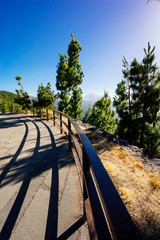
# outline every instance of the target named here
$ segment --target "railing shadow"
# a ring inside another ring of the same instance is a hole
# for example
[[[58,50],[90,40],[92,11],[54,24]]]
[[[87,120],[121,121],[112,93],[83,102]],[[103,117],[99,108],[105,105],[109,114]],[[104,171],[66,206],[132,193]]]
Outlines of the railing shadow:
[[[3,240],[9,239],[19,215],[30,184],[31,180],[36,177],[52,168],[51,191],[50,196],[47,221],[46,226],[45,239],[57,239],[58,209],[58,199],[59,177],[58,172],[60,168],[62,168],[69,164],[73,164],[72,159],[68,161],[56,161],[56,156],[60,153],[64,146],[64,143],[59,145],[57,148],[54,137],[51,130],[45,123],[40,120],[35,119],[31,120],[26,119],[23,116],[23,122],[25,125],[25,133],[20,145],[16,153],[8,164],[3,170],[0,179],[0,187],[3,187],[10,183],[14,183],[22,182],[22,184],[12,207],[10,211],[2,228],[0,235],[0,239]],[[26,140],[29,131],[27,122],[31,121],[35,125],[37,132],[36,145],[33,154],[30,158],[26,158],[20,159],[16,162],[18,157],[21,152]],[[40,130],[38,126],[38,122],[41,122],[47,129],[49,133],[51,141],[51,144],[47,144],[40,147]],[[65,235],[70,233],[76,227],[74,227],[69,231]],[[59,140],[59,142],[63,141],[63,135]],[[43,153],[38,151],[43,149]],[[8,171],[10,173],[8,177],[7,175]],[[13,165],[16,168],[12,169]],[[76,226],[80,226],[77,223]],[[49,146],[51,148],[48,150]],[[15,126],[14,125],[9,126]]]
[[[24,173],[24,180],[21,186],[15,201],[6,220],[4,225],[1,231],[0,235],[0,239],[9,239],[10,236],[17,219],[23,203],[29,186],[32,177],[32,173],[34,170],[34,166],[33,164],[28,172],[27,170],[25,175]],[[37,136],[36,145],[34,151],[34,152],[31,158],[31,162],[35,162],[37,157],[38,151],[40,144],[40,131],[37,125],[33,122],[37,130]],[[5,174],[7,174],[7,170],[6,169],[10,170],[11,164],[9,164],[6,166],[5,171]],[[27,138],[28,131],[28,127],[26,123],[24,122],[25,125],[27,130],[25,135]],[[22,149],[23,146],[22,145],[20,149]],[[24,146],[24,142],[23,140],[23,144]],[[7,168],[7,166],[8,166],[10,167]]]
[[[68,239],[71,235],[79,229],[85,222],[86,221],[84,216],[83,216],[78,220],[69,228],[62,234],[56,239],[59,240],[64,240]]]
[[[22,120],[23,121],[24,118],[25,120],[25,116],[18,116],[18,117],[14,115],[9,115],[9,117],[3,118],[5,117],[1,118],[0,119],[0,129],[14,127],[18,127],[22,125],[23,124]],[[10,122],[11,121],[13,122]]]
[[[1,174],[0,175],[0,185],[1,183],[4,179],[6,175],[14,163],[21,152],[24,145],[26,141],[26,139],[28,135],[28,126],[24,120],[23,122],[25,126],[25,133],[20,145],[17,151],[14,155],[10,161],[3,170]]]

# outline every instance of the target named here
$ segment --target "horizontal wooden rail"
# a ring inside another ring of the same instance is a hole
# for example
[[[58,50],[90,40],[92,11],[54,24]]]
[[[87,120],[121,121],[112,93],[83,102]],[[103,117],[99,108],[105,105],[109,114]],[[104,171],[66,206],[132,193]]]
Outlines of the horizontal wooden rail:
[[[64,132],[68,136],[69,146],[69,150],[72,150],[76,165],[82,191],[84,203],[84,209],[86,216],[91,240],[92,239],[100,239],[125,240],[133,240],[140,239],[139,234],[126,208],[103,165],[91,143],[88,138],[79,126],[75,120],[69,117],[63,113],[54,109],[52,117],[54,126],[57,125],[60,129],[60,133]],[[64,130],[63,125],[66,125]],[[48,113],[47,118],[48,120]]]

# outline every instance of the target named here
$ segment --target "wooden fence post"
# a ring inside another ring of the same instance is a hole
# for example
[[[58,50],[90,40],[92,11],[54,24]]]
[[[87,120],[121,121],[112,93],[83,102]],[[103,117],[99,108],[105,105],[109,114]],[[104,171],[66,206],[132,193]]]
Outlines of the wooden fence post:
[[[33,101],[33,117],[34,115],[34,99]]]
[[[55,111],[53,109],[53,124],[55,127]]]
[[[62,114],[60,112],[60,132],[62,135]]]
[[[49,120],[48,113],[48,108],[46,109],[47,121]]]
[[[68,117],[68,137],[69,145],[68,143],[69,147],[69,151],[71,151],[71,123]]]
[[[42,118],[42,109],[40,107],[40,118]]]

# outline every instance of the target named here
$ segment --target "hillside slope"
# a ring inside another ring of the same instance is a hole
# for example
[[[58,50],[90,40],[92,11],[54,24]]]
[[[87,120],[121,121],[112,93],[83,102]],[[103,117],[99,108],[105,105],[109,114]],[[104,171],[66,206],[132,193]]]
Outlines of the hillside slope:
[[[16,94],[11,92],[5,91],[0,91],[0,99],[3,100],[4,99],[8,102],[14,102],[14,100],[16,96]]]
[[[15,104],[15,100],[16,94],[11,92],[5,91],[0,91],[0,112],[4,113],[7,112],[15,112],[17,113],[22,110],[22,109],[21,105],[20,105],[16,103]]]
[[[133,220],[138,228],[143,240],[159,240],[160,238],[160,177],[159,166],[160,162],[154,164],[154,168],[151,168],[151,162],[146,161],[150,161],[147,157],[139,156],[137,158],[137,151],[135,154],[131,154],[123,149],[123,147],[119,145],[109,141],[98,133],[94,131],[90,130],[91,126],[87,128],[82,124],[80,126],[86,134],[90,140],[112,180],[124,203]]]

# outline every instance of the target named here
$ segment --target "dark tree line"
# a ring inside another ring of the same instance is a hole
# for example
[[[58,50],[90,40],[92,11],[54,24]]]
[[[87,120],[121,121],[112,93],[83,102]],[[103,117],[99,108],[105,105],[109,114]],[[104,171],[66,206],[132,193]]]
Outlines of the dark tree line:
[[[106,92],[105,92],[103,97],[93,105],[93,108],[89,107],[83,120],[83,121],[91,124],[101,129],[115,134],[124,139],[129,141],[129,143],[137,145],[146,149],[151,155],[160,156],[160,75],[159,68],[155,62],[155,47],[152,48],[149,42],[147,49],[144,49],[144,55],[142,62],[138,62],[136,58],[129,64],[124,56],[123,61],[122,59],[123,65],[123,78],[120,83],[118,83],[116,91],[116,95],[114,98],[113,104],[116,110],[118,117],[115,122],[115,112],[111,108],[111,101]]]
[[[117,85],[116,94],[114,101],[114,105],[116,108],[116,112],[118,113],[119,119],[116,131],[120,136],[126,139],[131,143],[138,145],[145,148],[152,154],[160,152],[160,76],[159,69],[155,61],[155,47],[151,48],[150,43],[148,43],[148,48],[144,50],[144,56],[140,64],[135,57],[129,66],[127,60],[123,57],[123,80]]]

